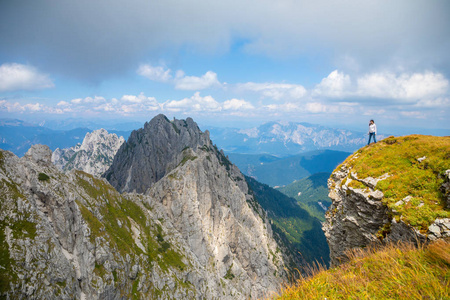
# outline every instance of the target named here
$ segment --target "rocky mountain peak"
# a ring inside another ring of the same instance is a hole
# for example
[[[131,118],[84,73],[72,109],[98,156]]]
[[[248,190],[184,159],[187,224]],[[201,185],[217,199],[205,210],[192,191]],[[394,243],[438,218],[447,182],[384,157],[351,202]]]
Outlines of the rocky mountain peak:
[[[183,120],[179,120],[175,119],[171,121],[165,116],[161,114],[155,117],[149,122],[145,123],[144,128],[139,129],[132,132],[127,142],[123,144],[117,153],[111,166],[103,176],[120,192],[130,192],[135,191],[139,193],[145,193],[147,189],[180,163],[184,157],[183,150],[188,148],[195,149],[204,146],[209,147],[211,144],[208,131],[202,132],[194,121],[190,118]]]
[[[67,171],[74,169],[81,170],[94,175],[99,176],[105,172],[110,166],[117,151],[125,141],[123,137],[119,137],[113,133],[109,133],[104,129],[100,129],[86,133],[85,137],[82,143],[70,148],[62,149],[57,148],[52,155],[52,161],[60,170]]]
[[[123,137],[119,137],[115,134],[111,134],[105,129],[102,128],[97,130],[87,133],[79,150],[90,151],[96,151],[99,147],[106,146],[112,147],[116,146],[118,149],[121,144],[125,141]]]

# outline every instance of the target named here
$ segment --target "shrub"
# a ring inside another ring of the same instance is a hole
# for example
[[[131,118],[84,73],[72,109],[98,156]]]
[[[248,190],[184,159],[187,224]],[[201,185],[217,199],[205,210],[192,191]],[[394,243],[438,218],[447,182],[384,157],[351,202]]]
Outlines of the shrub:
[[[50,178],[47,174],[43,173],[39,173],[38,175],[38,179],[41,181],[48,181]]]

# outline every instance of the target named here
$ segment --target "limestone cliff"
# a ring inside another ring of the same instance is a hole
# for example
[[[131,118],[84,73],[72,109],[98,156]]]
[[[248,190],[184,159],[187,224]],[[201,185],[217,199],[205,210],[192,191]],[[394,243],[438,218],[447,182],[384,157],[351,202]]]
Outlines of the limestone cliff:
[[[199,260],[210,272],[224,276],[235,282],[237,291],[252,297],[261,297],[263,291],[276,290],[284,275],[284,262],[277,244],[273,238],[271,228],[266,214],[248,190],[248,186],[243,175],[210,141],[208,132],[203,133],[192,119],[169,121],[164,115],[159,115],[146,124],[143,129],[132,132],[129,139],[119,150],[111,167],[104,175],[118,191],[145,193],[168,209],[161,217],[170,221],[183,236]]]
[[[60,170],[69,171],[73,169],[81,170],[94,175],[99,176],[105,172],[110,166],[116,153],[120,147],[125,141],[123,137],[119,137],[115,134],[110,134],[104,129],[100,129],[89,133],[87,133],[82,143],[66,149],[61,149],[57,148],[52,155],[52,161]]]
[[[174,120],[171,123],[164,115],[160,114],[145,124],[143,128],[133,131],[127,141],[118,151],[111,166],[104,175],[111,184],[120,192],[130,192],[145,193],[150,186],[165,176],[171,170],[177,166],[184,158],[182,153],[184,149],[190,148],[196,150],[197,146],[210,145],[209,132],[203,133],[191,118],[184,120]]]
[[[449,188],[450,160],[450,138],[414,135],[400,138],[391,137],[370,146],[361,149],[351,156],[333,172],[328,182],[329,193],[332,203],[326,214],[326,220],[323,227],[330,249],[331,264],[336,265],[346,260],[345,251],[357,247],[365,247],[371,243],[403,241],[424,242],[450,236]]]

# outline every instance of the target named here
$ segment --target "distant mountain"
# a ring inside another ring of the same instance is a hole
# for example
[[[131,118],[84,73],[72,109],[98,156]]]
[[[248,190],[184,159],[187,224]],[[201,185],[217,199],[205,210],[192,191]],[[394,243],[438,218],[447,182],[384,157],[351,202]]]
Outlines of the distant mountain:
[[[77,128],[69,130],[56,130],[15,119],[0,119],[0,148],[11,151],[19,157],[23,156],[30,147],[35,144],[45,144],[52,150],[72,147],[81,142],[87,133],[92,131],[92,129],[86,128]],[[119,136],[123,136],[125,139],[129,137],[130,131],[121,131],[111,130],[110,133],[115,133]]]
[[[249,129],[219,128],[208,127],[212,138],[217,144],[221,148],[226,152],[233,153],[260,154],[262,153],[274,155],[279,157],[293,155],[309,151],[321,149],[326,149],[352,152],[367,144],[367,133],[361,132],[332,128],[306,123],[282,122],[269,122],[257,127]],[[383,135],[379,135],[378,139],[382,139]]]
[[[143,126],[143,122],[121,122],[119,123],[115,120],[108,120],[96,121],[73,118],[57,120],[43,120],[39,122],[39,125],[47,128],[61,130],[70,130],[81,127],[90,128],[91,130],[95,130],[105,128],[110,132],[115,131],[130,131]]]
[[[82,144],[77,144],[76,146],[64,149],[57,148],[52,155],[52,161],[60,170],[69,171],[73,169],[81,170],[96,176],[102,175],[110,166],[118,149],[125,141],[123,137],[119,137],[113,133],[109,133],[104,129],[100,129],[86,134]]]
[[[301,207],[308,211],[311,215],[317,218],[321,221],[325,221],[325,213],[327,209],[331,204],[331,201],[328,196],[328,192],[327,181],[331,173],[317,173],[305,178],[296,181],[286,186],[277,188],[277,190],[290,197],[294,198],[299,203]]]
[[[346,152],[327,150],[318,150],[285,158],[276,158],[275,156],[265,155],[240,154],[232,153],[227,153],[230,160],[237,165],[244,174],[273,187],[286,185],[291,183],[295,180],[298,180],[320,172],[327,172],[331,173],[350,153]]]

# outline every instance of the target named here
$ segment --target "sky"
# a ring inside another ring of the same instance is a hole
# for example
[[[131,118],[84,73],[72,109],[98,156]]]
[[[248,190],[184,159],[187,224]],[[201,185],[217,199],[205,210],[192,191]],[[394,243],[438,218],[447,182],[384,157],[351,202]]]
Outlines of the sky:
[[[336,127],[366,130],[368,120],[374,119],[379,127],[391,132],[398,128],[421,128],[450,130],[450,1],[420,0],[343,0],[339,1],[267,0],[212,1],[200,0],[95,0],[47,0],[0,0],[0,118],[15,118],[32,121],[75,118],[91,120],[147,121],[159,113],[178,118],[192,117],[197,122],[214,126],[249,127],[276,120],[304,122]]]

